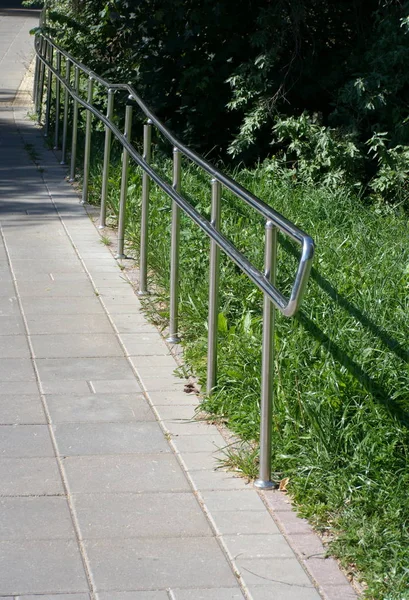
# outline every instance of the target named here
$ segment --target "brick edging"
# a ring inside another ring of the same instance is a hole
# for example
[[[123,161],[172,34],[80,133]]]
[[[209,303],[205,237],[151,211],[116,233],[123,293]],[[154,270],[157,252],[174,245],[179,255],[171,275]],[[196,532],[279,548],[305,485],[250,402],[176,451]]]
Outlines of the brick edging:
[[[303,567],[316,585],[324,600],[358,600],[358,595],[334,558],[326,557],[326,550],[320,539],[306,519],[301,518],[297,516],[289,499],[284,493],[277,490],[259,492],[261,497],[276,523],[298,558]]]

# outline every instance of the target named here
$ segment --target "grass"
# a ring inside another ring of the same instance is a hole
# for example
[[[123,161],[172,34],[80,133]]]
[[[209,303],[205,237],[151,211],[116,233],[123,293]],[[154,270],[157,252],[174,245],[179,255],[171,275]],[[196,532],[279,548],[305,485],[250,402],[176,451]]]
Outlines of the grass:
[[[272,460],[276,478],[289,478],[288,487],[300,510],[329,541],[329,549],[349,571],[357,573],[365,587],[364,597],[379,600],[409,600],[409,504],[408,500],[409,404],[409,229],[407,216],[387,208],[366,207],[348,191],[306,187],[276,179],[262,167],[234,174],[240,183],[298,224],[316,240],[317,252],[305,301],[296,318],[288,320],[278,315],[275,340],[274,414]],[[261,355],[261,295],[233,264],[222,257],[220,292],[218,385],[212,397],[203,399],[202,408],[227,425],[245,441],[242,451],[229,451],[226,462],[252,478],[257,470]],[[209,242],[184,215],[181,219],[180,320],[186,363],[203,384],[206,376],[206,336]],[[170,201],[152,184],[149,230],[149,252],[150,282],[159,291],[157,319],[165,323],[168,318],[170,226]],[[223,232],[261,268],[263,257],[263,222],[224,190],[222,208]],[[182,191],[203,215],[210,217],[210,179],[191,166],[183,169]],[[136,166],[130,170],[126,238],[137,255],[139,246],[141,175]],[[280,238],[278,286],[287,291],[292,281],[298,249]],[[108,206],[114,222],[118,211],[120,174],[119,155],[114,152],[110,175]],[[101,184],[101,159],[94,151],[91,178],[91,199],[97,203]],[[156,168],[170,181],[172,164],[157,153],[153,160]]]
[[[36,164],[38,163],[39,157],[34,145],[30,143],[25,143],[24,145],[24,149],[25,149],[31,161]]]
[[[108,237],[104,235],[102,235],[100,241],[100,243],[106,246],[111,246],[112,244],[112,240]]]

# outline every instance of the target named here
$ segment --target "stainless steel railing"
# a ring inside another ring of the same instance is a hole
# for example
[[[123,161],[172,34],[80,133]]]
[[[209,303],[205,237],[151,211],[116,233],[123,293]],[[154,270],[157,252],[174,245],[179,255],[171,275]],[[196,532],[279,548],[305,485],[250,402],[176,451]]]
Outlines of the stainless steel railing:
[[[272,420],[274,329],[275,308],[288,317],[294,316],[300,306],[309,276],[314,250],[313,239],[264,202],[217,169],[196,153],[181,143],[151,111],[130,85],[109,83],[59,47],[47,36],[39,31],[35,39],[36,61],[34,88],[34,102],[39,121],[42,117],[44,88],[46,89],[45,112],[45,135],[50,135],[51,104],[55,102],[54,145],[57,149],[62,123],[61,164],[66,164],[67,156],[69,114],[72,109],[72,131],[69,176],[71,182],[76,178],[78,114],[80,105],[86,110],[82,203],[87,202],[92,128],[92,119],[96,116],[105,126],[105,137],[101,199],[100,228],[105,227],[109,169],[112,133],[122,146],[122,173],[119,205],[117,258],[124,258],[125,226],[129,163],[129,157],[142,169],[142,190],[139,295],[147,294],[148,257],[147,259],[150,180],[154,181],[172,200],[171,262],[170,285],[170,317],[168,342],[179,343],[178,317],[179,253],[180,219],[182,210],[210,239],[210,262],[209,285],[207,390],[209,395],[215,387],[217,375],[217,350],[219,287],[219,262],[221,249],[264,294],[263,319],[261,394],[260,464],[259,477],[255,483],[256,487],[267,489],[275,486],[271,481],[271,432]],[[262,216],[265,220],[265,247],[264,272],[261,271],[220,232],[222,188],[230,191]],[[209,221],[198,212],[181,193],[181,159],[182,155],[208,173],[211,179],[211,217]],[[289,237],[301,246],[301,254],[289,297],[285,297],[276,285],[277,231]],[[171,186],[151,166],[151,138],[153,126],[173,145],[173,181]],[[147,119],[143,129],[143,155],[139,154],[131,142],[132,113],[134,106],[138,106]],[[125,132],[120,131],[113,121],[115,94],[119,91],[126,92],[128,98],[125,110]],[[93,105],[95,84],[107,92],[106,115]],[[87,98],[80,95],[85,76],[87,83]],[[61,100],[62,94],[64,99],[62,112]],[[53,77],[55,82],[53,99]]]

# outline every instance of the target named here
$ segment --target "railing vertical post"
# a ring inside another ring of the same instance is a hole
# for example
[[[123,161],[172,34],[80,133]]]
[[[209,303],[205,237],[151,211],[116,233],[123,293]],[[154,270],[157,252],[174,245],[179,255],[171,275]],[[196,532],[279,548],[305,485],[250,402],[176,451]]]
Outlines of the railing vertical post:
[[[209,295],[208,328],[208,343],[207,366],[207,394],[211,394],[216,384],[217,376],[217,350],[218,328],[219,292],[219,272],[220,250],[217,244],[211,239],[210,246]],[[220,227],[220,220],[221,208],[220,204],[221,196],[221,187],[220,182],[216,179],[212,179],[212,193],[211,222],[212,226],[218,231]]]
[[[75,173],[76,161],[77,149],[78,127],[78,102],[74,97],[73,104],[73,115],[72,130],[71,153],[70,175],[69,179],[70,183],[75,181]],[[79,69],[76,65],[74,71],[75,72],[74,79],[74,88],[76,93],[79,94],[79,81],[80,73]]]
[[[143,171],[142,180],[141,222],[140,249],[139,282],[139,295],[144,295],[148,293],[147,286],[147,261],[148,239],[149,198],[150,188],[150,177]],[[149,165],[151,158],[151,139],[152,121],[150,119],[144,126],[144,137],[143,158]]]
[[[172,203],[172,218],[171,241],[171,262],[170,285],[170,312],[169,335],[167,339],[168,343],[179,343],[180,339],[178,332],[178,314],[179,292],[179,256],[180,234],[180,208],[174,200]],[[181,187],[181,152],[175,147],[173,150],[173,187],[179,194]]]
[[[61,87],[60,80],[56,76],[56,81],[55,104],[55,118],[54,141],[54,150],[58,150],[59,136],[59,132],[60,110],[60,91]],[[56,60],[56,71],[60,76],[61,66],[61,55],[59,51],[57,51]]]
[[[39,58],[37,54],[36,53],[35,66],[33,86],[33,99],[35,111],[37,114],[38,107],[37,103],[38,93],[39,73],[41,63]],[[39,50],[39,45],[40,47],[41,41],[36,34],[35,41],[35,48]]]
[[[43,93],[45,72],[45,67],[44,63],[40,60],[40,69],[38,85],[37,104],[37,109],[38,123],[42,122],[41,121],[42,111]],[[47,43],[45,39],[41,38],[39,50],[40,55],[43,57],[46,53],[45,51]]]
[[[105,138],[104,153],[103,170],[101,194],[100,221],[99,228],[102,229],[106,226],[106,204],[108,187],[109,171],[110,161],[111,145],[112,133],[109,127],[105,126]],[[110,121],[113,115],[114,89],[108,89],[107,98],[107,117]]]
[[[264,293],[263,316],[262,362],[261,387],[260,452],[259,476],[254,483],[255,487],[262,489],[270,489],[276,486],[271,480],[271,456],[273,389],[274,349],[275,309],[268,296]],[[267,221],[266,226],[265,261],[265,278],[275,285],[277,246],[277,228],[272,221]]]
[[[120,196],[118,223],[118,245],[116,257],[118,259],[126,258],[124,251],[125,224],[126,216],[126,206],[128,182],[129,158],[129,152],[123,147],[122,160],[122,170]],[[132,115],[133,103],[130,97],[126,106],[124,135],[129,142],[131,141]]]
[[[49,133],[50,125],[51,99],[52,95],[52,73],[51,69],[47,67],[47,84],[46,105],[45,120],[44,137],[48,137]],[[53,65],[53,48],[50,43],[48,47],[48,51],[46,57],[51,66]]]
[[[67,140],[68,124],[69,102],[70,95],[67,89],[65,89],[64,98],[64,106],[63,129],[62,145],[61,158],[61,163],[62,165],[66,164],[66,152]],[[66,61],[65,79],[67,85],[70,85],[71,61],[67,58]]]
[[[88,198],[89,180],[90,155],[91,143],[92,121],[92,112],[89,110],[87,110],[86,119],[86,132],[84,152],[84,165],[82,197],[81,203],[84,204],[86,203]],[[92,105],[93,98],[94,80],[91,76],[88,81],[88,91],[87,100],[90,105]]]

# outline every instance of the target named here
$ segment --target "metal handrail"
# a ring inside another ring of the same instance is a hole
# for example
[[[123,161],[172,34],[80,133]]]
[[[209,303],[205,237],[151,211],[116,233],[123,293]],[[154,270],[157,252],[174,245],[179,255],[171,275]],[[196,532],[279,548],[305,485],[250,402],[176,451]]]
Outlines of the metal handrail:
[[[149,184],[152,179],[172,200],[170,322],[168,342],[176,343],[180,341],[178,334],[178,286],[180,209],[201,228],[211,240],[210,265],[207,390],[210,394],[216,385],[219,258],[221,249],[264,294],[263,325],[260,475],[255,485],[262,488],[271,488],[271,431],[274,307],[287,317],[293,316],[300,306],[309,276],[314,250],[313,239],[272,208],[179,141],[153,113],[138,95],[134,88],[127,84],[113,84],[102,78],[57,45],[50,37],[39,31],[35,39],[36,60],[34,99],[39,121],[42,113],[45,78],[47,73],[45,113],[45,135],[49,134],[52,97],[52,78],[55,77],[55,114],[54,141],[56,149],[59,143],[61,84],[64,89],[64,104],[61,164],[65,164],[67,151],[68,117],[72,98],[73,122],[71,148],[70,181],[75,180],[78,115],[78,106],[87,110],[82,203],[87,201],[92,119],[95,115],[105,126],[105,138],[100,227],[105,227],[107,193],[111,140],[112,133],[123,147],[120,204],[118,222],[118,258],[124,258],[124,236],[129,156],[143,169],[142,188],[140,274],[139,294],[147,294],[147,255]],[[266,219],[265,265],[263,273],[220,232],[220,207],[222,187],[226,188]],[[181,155],[185,156],[211,176],[212,192],[211,221],[203,217],[181,193]],[[277,241],[278,230],[301,246],[301,255],[289,297],[285,297],[275,284]],[[172,186],[150,166],[152,125],[173,145],[174,166]],[[132,112],[134,104],[138,106],[148,119],[144,127],[144,143],[143,156],[137,152],[131,142]],[[117,90],[127,92],[128,98],[125,113],[125,127],[122,133],[112,120],[114,95]],[[95,81],[107,89],[107,114],[105,115],[92,104]],[[81,73],[88,77],[87,99],[82,98],[79,91]],[[65,76],[62,71],[62,58],[65,58]],[[72,86],[72,72],[74,70],[74,81]]]

